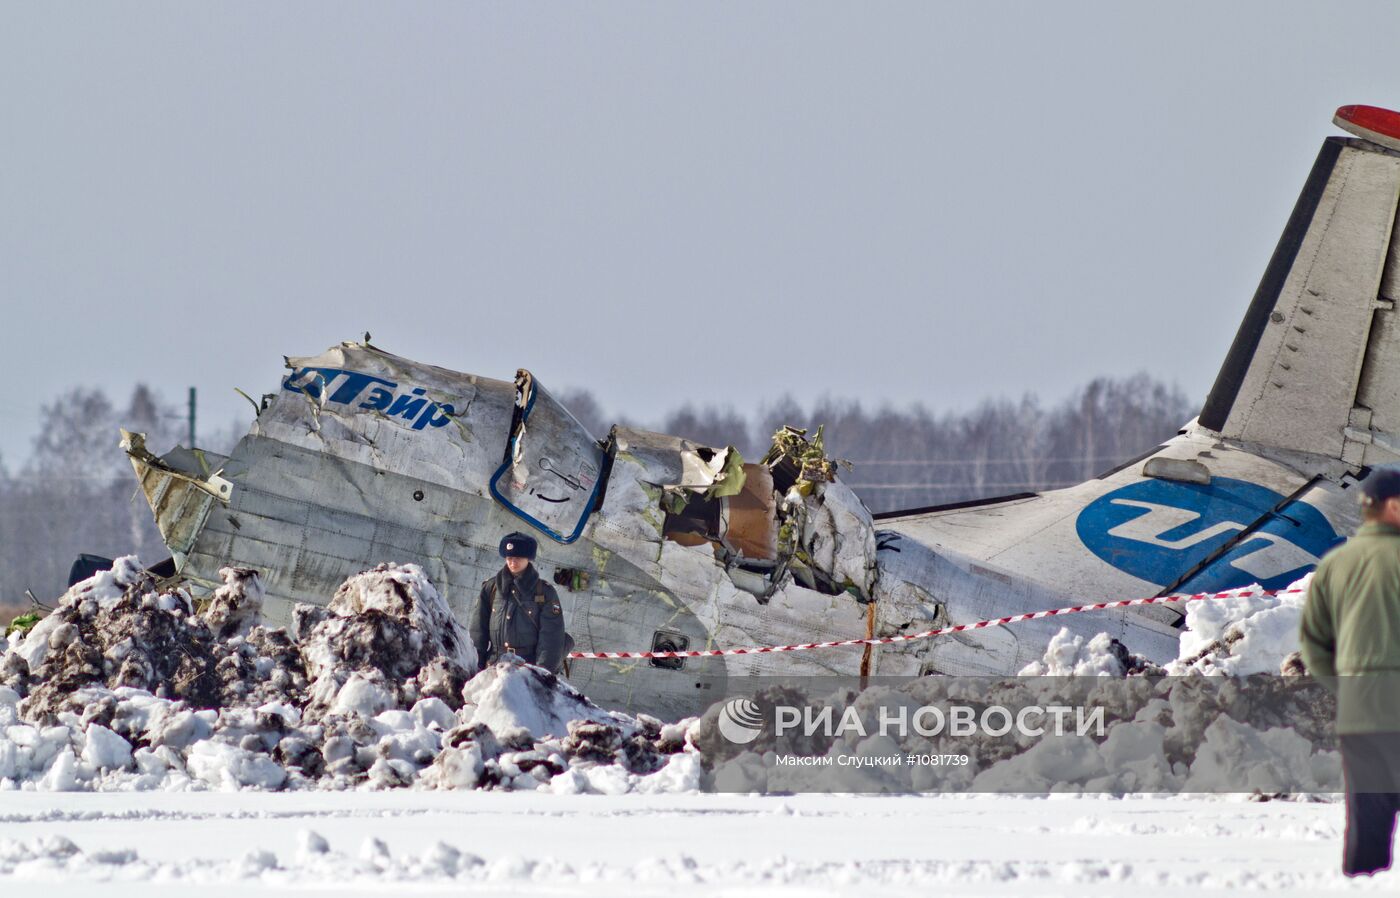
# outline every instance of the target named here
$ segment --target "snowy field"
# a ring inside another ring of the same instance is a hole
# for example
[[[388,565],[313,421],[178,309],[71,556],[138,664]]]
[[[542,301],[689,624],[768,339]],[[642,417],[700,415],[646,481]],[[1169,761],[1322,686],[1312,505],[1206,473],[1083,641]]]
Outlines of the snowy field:
[[[199,612],[181,592],[160,592],[129,558],[69,591],[53,614],[0,647],[0,895],[243,895],[264,893],[562,895],[600,887],[622,895],[1053,895],[1174,896],[1250,890],[1302,897],[1337,890],[1400,891],[1400,873],[1352,881],[1339,874],[1344,808],[1338,800],[1252,802],[1243,794],[1134,797],[964,794],[767,796],[705,793],[704,775],[720,780],[743,767],[744,756],[706,755],[700,739],[718,713],[671,723],[606,711],[537,667],[507,660],[481,669],[440,597],[416,567],[383,566],[349,579],[324,609],[305,606],[292,633],[258,625],[261,589],[252,572],[227,569],[226,583]],[[982,776],[1033,769],[1058,791],[1118,791],[1154,783],[1165,793],[1225,773],[1284,771],[1292,791],[1324,791],[1340,780],[1335,755],[1283,728],[1255,731],[1210,703],[1167,702],[1165,694],[1141,712],[1117,715],[1103,743],[1043,740],[1005,759],[991,753]],[[1166,669],[1187,694],[1190,678],[1289,671],[1303,586],[1278,597],[1243,595],[1190,607],[1180,657]],[[1065,631],[1024,675],[1130,678],[1139,664],[1101,637],[1086,641]]]
[[[1193,797],[1134,798],[975,796],[760,796],[684,795],[561,796],[542,793],[396,791],[379,793],[3,794],[0,803],[0,894],[13,894],[19,883],[43,883],[43,895],[188,895],[196,885],[200,896],[293,893],[382,894],[389,883],[397,894],[563,895],[602,885],[629,895],[880,895],[1174,896],[1248,890],[1299,897],[1340,890],[1400,891],[1400,872],[1351,881],[1338,872],[1344,819],[1342,803],[1269,802]]]

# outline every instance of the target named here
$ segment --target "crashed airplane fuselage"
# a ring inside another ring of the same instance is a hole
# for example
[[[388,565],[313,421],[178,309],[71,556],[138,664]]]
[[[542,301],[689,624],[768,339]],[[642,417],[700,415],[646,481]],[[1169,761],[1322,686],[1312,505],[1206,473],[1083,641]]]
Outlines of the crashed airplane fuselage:
[[[364,343],[343,343],[316,357],[291,359],[279,390],[265,397],[251,431],[226,459],[179,449],[157,460],[130,434],[126,445],[181,577],[196,587],[212,588],[225,564],[263,572],[269,622],[285,625],[296,602],[324,603],[346,577],[382,561],[419,563],[464,620],[482,581],[499,569],[498,539],[526,527],[540,539],[539,569],[557,583],[578,651],[709,649],[891,635],[1085,602],[1230,588],[1256,582],[1275,588],[1303,574],[1356,523],[1350,487],[1373,463],[1396,460],[1400,436],[1400,356],[1393,300],[1400,261],[1392,235],[1400,184],[1400,154],[1368,140],[1327,139],[1201,415],[1147,456],[1072,488],[873,517],[801,431],[781,431],[768,458],[747,463],[733,450],[618,426],[599,440],[523,369],[512,383],[467,375],[399,358]],[[1179,608],[1151,606],[1124,612],[1077,615],[906,643],[725,657],[574,661],[568,679],[604,705],[667,715],[685,713],[721,694],[728,677],[768,674],[1009,674],[1038,657],[1061,626],[1086,635],[1107,632],[1135,652],[1160,662],[1176,655]]]

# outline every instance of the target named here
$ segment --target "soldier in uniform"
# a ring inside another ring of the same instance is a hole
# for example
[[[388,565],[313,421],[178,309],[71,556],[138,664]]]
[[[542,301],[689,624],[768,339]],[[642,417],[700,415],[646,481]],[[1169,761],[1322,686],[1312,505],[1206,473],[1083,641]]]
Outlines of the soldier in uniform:
[[[484,582],[470,620],[470,633],[483,668],[504,654],[513,653],[526,661],[554,672],[561,670],[566,653],[567,639],[560,600],[552,584],[545,582],[531,562],[537,554],[537,543],[533,537],[516,531],[502,538],[498,551],[505,561],[504,566],[495,577]]]

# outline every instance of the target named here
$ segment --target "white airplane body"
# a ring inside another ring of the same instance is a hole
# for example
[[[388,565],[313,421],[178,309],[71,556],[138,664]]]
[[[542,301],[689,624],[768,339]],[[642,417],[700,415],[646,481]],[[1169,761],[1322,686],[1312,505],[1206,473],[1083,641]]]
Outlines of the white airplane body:
[[[464,621],[482,582],[499,569],[498,540],[518,528],[538,537],[542,575],[555,578],[578,651],[677,650],[777,645],[904,633],[1086,602],[1289,583],[1309,569],[1358,522],[1353,486],[1373,465],[1400,460],[1400,321],[1396,321],[1400,243],[1394,227],[1400,187],[1400,152],[1367,135],[1325,142],[1204,409],[1177,436],[1145,456],[1072,488],[872,516],[848,487],[790,441],[765,464],[743,463],[734,450],[618,426],[598,440],[523,369],[512,384],[424,365],[358,343],[341,344],[316,357],[290,359],[280,390],[265,398],[253,428],[226,459],[179,449],[157,460],[133,436],[127,447],[181,578],[198,589],[212,588],[226,564],[263,571],[268,622],[285,625],[296,602],[325,603],[343,579],[379,562],[420,563]],[[678,659],[575,660],[567,678],[600,704],[675,717],[721,694],[729,676],[1012,674],[1039,657],[1060,627],[1088,636],[1106,631],[1132,651],[1161,662],[1176,655],[1181,609],[1168,605],[1057,618],[904,643],[783,653]]]

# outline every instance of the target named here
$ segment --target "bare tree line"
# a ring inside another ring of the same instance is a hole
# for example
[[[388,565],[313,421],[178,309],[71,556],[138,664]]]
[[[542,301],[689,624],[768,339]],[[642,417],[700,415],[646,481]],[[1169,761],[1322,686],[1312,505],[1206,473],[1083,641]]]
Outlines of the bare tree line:
[[[135,552],[148,564],[168,557],[127,457],[118,446],[120,428],[148,434],[148,445],[159,454],[185,438],[185,417],[177,407],[165,402],[146,385],[137,385],[125,407],[117,407],[102,389],[74,388],[41,407],[39,430],[28,458],[15,472],[0,466],[0,610],[0,621],[6,621],[14,610],[30,606],[26,591],[42,602],[62,594],[72,562],[83,552],[112,557]],[[236,441],[235,424],[200,439],[204,447],[226,453]]]
[[[1031,394],[1018,399],[986,399],[969,411],[935,413],[924,407],[870,409],[857,401],[825,398],[806,407],[788,397],[763,407],[751,420],[727,408],[685,406],[666,417],[659,429],[711,445],[735,445],[747,459],[757,459],[767,450],[772,434],[785,423],[812,429],[822,424],[828,455],[852,462],[841,475],[874,513],[1022,492],[1052,489],[1081,482],[1145,452],[1172,437],[1198,410],[1182,391],[1141,373],[1128,378],[1097,378],[1058,404],[1047,407]]]
[[[564,391],[559,397],[596,436],[605,436],[614,421],[683,436],[709,446],[735,445],[748,460],[764,454],[773,432],[786,423],[811,429],[823,424],[828,454],[853,462],[842,475],[875,513],[1055,487],[1084,481],[1169,439],[1197,410],[1180,390],[1140,373],[1130,378],[1098,378],[1051,407],[1033,397],[985,400],[969,411],[936,413],[924,407],[871,409],[856,400],[824,399],[806,406],[786,396],[748,416],[727,406],[682,406],[655,423],[612,418],[588,391]],[[0,465],[0,606],[8,606],[0,621],[29,604],[25,590],[46,601],[62,593],[72,561],[84,551],[109,557],[135,552],[149,564],[168,557],[125,455],[117,447],[118,427],[147,433],[150,448],[161,453],[184,438],[183,414],[146,386],[138,386],[124,407],[118,408],[101,389],[73,389],[42,408],[39,432],[29,458],[13,473]],[[247,427],[237,423],[199,440],[203,448],[227,453]]]

